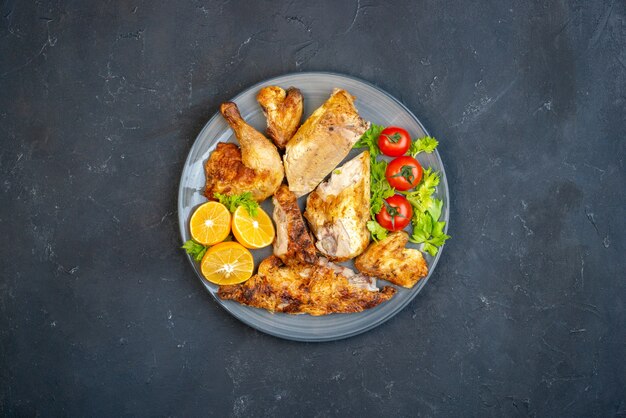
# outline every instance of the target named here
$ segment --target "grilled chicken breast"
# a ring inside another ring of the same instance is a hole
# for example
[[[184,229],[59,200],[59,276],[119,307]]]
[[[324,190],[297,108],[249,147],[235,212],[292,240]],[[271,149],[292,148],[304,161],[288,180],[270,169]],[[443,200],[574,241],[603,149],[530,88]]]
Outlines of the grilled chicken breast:
[[[256,201],[262,201],[273,194],[280,185],[284,177],[284,172],[280,157],[276,148],[265,136],[246,123],[242,118],[236,104],[229,102],[221,104],[220,111],[234,132],[241,146],[241,149],[234,144],[220,142],[205,164],[206,183],[205,188],[205,196],[210,199],[214,199],[214,193],[236,194],[250,191]]]
[[[352,147],[369,127],[369,123],[362,119],[354,106],[354,97],[344,90],[335,89],[329,99],[310,116],[287,144],[284,159],[285,170],[290,190],[298,197],[305,195],[314,189],[347,155]]]
[[[303,97],[299,89],[291,86],[287,91],[277,86],[268,86],[260,90],[257,96],[257,100],[262,108],[267,120],[267,134],[274,142],[279,149],[284,149],[286,144],[293,136],[300,125],[303,111]]]
[[[280,258],[285,264],[299,263],[315,263],[317,259],[316,250],[311,236],[300,211],[295,195],[290,191],[286,185],[281,185],[274,195],[273,200],[274,205],[273,218],[276,225],[276,236],[273,246],[273,251],[274,255]]]
[[[258,273],[242,284],[220,286],[218,294],[221,299],[234,300],[245,305],[266,309],[272,312],[279,312],[295,314],[305,313],[316,316],[334,313],[344,313],[359,312],[376,306],[390,299],[396,290],[389,285],[379,290],[375,284],[375,279],[359,274],[347,268],[333,264],[322,258],[315,264],[297,263],[285,266],[280,259],[271,255],[259,265]]]
[[[360,272],[386,280],[394,284],[409,288],[413,287],[420,279],[428,275],[428,266],[421,252],[416,249],[405,248],[408,241],[408,234],[403,231],[397,231],[391,233],[384,239],[378,242],[373,242],[362,255],[356,258],[355,265]]]
[[[363,252],[368,245],[370,235],[366,225],[369,218],[370,190],[370,159],[369,152],[365,151],[350,161],[335,170],[328,181],[320,184],[308,197],[305,215],[317,240],[316,247],[322,254],[335,261],[344,261],[355,257]]]

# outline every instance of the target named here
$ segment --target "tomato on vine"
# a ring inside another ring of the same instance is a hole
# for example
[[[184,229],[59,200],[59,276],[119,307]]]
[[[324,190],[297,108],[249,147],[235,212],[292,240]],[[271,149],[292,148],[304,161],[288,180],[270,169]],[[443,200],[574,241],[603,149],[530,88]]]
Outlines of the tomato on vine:
[[[385,155],[395,157],[405,154],[411,144],[411,139],[407,131],[402,128],[392,126],[384,129],[380,134],[378,138],[378,145],[381,151]]]
[[[404,229],[410,222],[413,213],[411,204],[409,202],[404,196],[396,194],[384,200],[383,205],[380,211],[376,216],[376,221],[384,228],[390,231],[396,231]]]
[[[408,156],[402,156],[395,159],[388,164],[385,174],[387,180],[391,186],[397,190],[404,191],[411,189],[418,185],[422,178],[423,170],[419,162],[415,158]]]

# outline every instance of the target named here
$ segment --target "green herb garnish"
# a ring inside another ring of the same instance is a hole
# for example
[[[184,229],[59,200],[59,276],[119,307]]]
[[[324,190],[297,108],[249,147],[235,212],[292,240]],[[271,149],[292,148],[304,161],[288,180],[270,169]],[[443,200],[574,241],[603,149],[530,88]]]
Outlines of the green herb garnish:
[[[201,261],[208,248],[205,246],[193,240],[187,240],[184,244],[181,248],[182,248],[197,261]]]
[[[370,163],[370,172],[371,176],[370,183],[370,214],[372,219],[375,219],[376,214],[379,213],[383,206],[384,200],[385,199],[394,195],[395,191],[390,185],[386,179],[385,174],[387,162],[383,160],[379,161],[372,159]]]
[[[429,168],[424,170],[422,179],[416,189],[410,192],[402,192],[413,207],[413,216],[411,220],[413,230],[409,240],[414,243],[423,244],[422,249],[432,256],[436,255],[440,246],[450,237],[443,232],[445,225],[445,221],[438,221],[441,215],[443,204],[442,200],[432,197],[440,180],[439,175]],[[391,187],[385,176],[388,161],[376,159],[381,153],[378,144],[378,139],[385,126],[371,124],[370,128],[361,137],[354,146],[354,148],[368,148],[370,153],[370,212],[371,220],[367,222],[367,227],[376,242],[387,237],[388,231],[376,221],[375,217],[386,203],[385,199],[395,194],[395,189]],[[422,152],[432,153],[438,145],[438,141],[434,137],[426,136],[411,142],[408,154],[414,157]],[[402,167],[402,169],[396,176],[403,176],[410,184],[414,179],[412,169]],[[386,136],[390,141],[395,143],[399,138],[392,136]]]
[[[410,145],[408,153],[414,157],[421,152],[431,153],[435,150],[438,145],[438,141],[435,138],[428,136],[415,140]]]
[[[238,195],[228,195],[217,193],[214,194],[214,197],[227,207],[231,213],[235,211],[239,206],[244,206],[249,214],[254,217],[256,217],[258,213],[258,209],[259,205],[252,197],[252,192],[245,192]]]
[[[367,130],[355,144],[352,148],[362,148],[367,147],[369,150],[371,159],[374,160],[380,154],[380,150],[378,146],[378,140],[381,133],[385,128],[385,127],[381,125],[371,124],[370,128]]]
[[[371,220],[366,223],[367,228],[370,232],[372,237],[375,241],[379,241],[387,237],[388,231],[380,225],[377,221],[373,220]]]
[[[440,246],[451,237],[443,232],[445,225],[445,221],[439,221],[443,205],[443,201],[432,196],[440,180],[438,173],[434,172],[429,168],[423,171],[423,177],[417,190],[405,194],[407,199],[413,207],[413,216],[411,220],[413,230],[409,240],[415,243],[423,243],[423,250],[427,252],[432,256],[436,255]]]

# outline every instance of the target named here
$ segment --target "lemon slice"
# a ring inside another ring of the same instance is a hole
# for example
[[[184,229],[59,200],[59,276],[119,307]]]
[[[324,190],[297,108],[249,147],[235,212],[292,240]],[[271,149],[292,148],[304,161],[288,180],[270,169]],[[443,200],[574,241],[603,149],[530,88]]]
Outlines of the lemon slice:
[[[231,216],[226,206],[218,202],[210,201],[198,207],[191,217],[190,224],[190,232],[193,239],[199,243],[206,245],[213,245],[222,241],[227,237],[230,232]]]
[[[252,254],[240,244],[235,242],[230,241],[220,243],[208,249],[201,262],[201,272],[206,279],[211,282],[220,285],[228,285],[240,283],[250,278],[254,268],[254,264]]]
[[[256,216],[250,215],[245,207],[239,206],[233,214],[232,223],[233,234],[237,241],[245,247],[253,249],[257,249],[265,247],[269,245],[273,242],[275,235],[274,227],[270,218],[267,213],[260,208],[257,209],[258,212]]]

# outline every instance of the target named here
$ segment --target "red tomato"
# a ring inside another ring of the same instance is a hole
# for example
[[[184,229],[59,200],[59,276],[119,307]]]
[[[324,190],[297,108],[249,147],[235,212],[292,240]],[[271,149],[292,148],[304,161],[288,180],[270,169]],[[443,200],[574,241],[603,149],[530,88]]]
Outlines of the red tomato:
[[[397,194],[386,199],[380,212],[376,216],[376,220],[381,226],[390,231],[396,231],[404,229],[410,222],[413,213],[411,205],[404,196]]]
[[[399,127],[395,127],[391,126],[384,129],[381,133],[378,139],[378,145],[383,154],[394,157],[400,156],[406,153],[409,148],[411,143],[411,139],[407,131]]]
[[[390,185],[397,190],[406,191],[416,186],[421,181],[423,170],[418,161],[412,157],[408,156],[402,156],[395,159],[388,164],[385,175]]]

